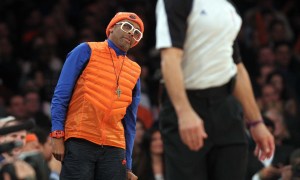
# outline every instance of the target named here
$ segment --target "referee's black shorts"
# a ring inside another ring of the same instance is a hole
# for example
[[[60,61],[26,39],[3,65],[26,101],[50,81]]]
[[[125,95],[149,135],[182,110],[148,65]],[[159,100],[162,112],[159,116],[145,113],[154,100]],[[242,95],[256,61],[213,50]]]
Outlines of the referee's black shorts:
[[[232,80],[228,83],[221,87],[204,90],[188,90],[187,94],[191,104],[194,109],[200,116],[203,119],[206,132],[209,136],[205,141],[203,148],[196,152],[190,150],[186,145],[182,143],[178,130],[178,123],[175,111],[169,99],[165,93],[161,101],[162,107],[159,118],[161,131],[164,143],[166,170],[166,180],[243,180],[246,170],[247,148],[246,137],[243,124],[242,113],[241,106],[231,94],[232,88]]]

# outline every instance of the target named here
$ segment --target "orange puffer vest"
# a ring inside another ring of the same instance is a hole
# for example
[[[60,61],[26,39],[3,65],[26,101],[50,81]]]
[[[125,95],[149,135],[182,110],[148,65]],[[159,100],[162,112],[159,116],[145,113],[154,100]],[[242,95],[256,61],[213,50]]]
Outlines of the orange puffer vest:
[[[65,125],[65,140],[72,137],[82,138],[100,145],[106,145],[118,147],[125,149],[125,138],[123,125],[121,121],[126,113],[126,108],[131,104],[132,98],[132,92],[140,75],[141,69],[139,65],[125,56],[121,74],[120,71],[124,56],[120,56],[118,57],[113,49],[109,49],[107,41],[103,42],[92,42],[88,43],[91,49],[91,56],[89,61],[76,83],[71,100],[69,104]],[[118,76],[120,72],[119,82],[120,88],[122,92],[120,98],[117,97],[116,90],[116,81],[117,83],[116,73]],[[114,67],[112,61],[114,61]]]

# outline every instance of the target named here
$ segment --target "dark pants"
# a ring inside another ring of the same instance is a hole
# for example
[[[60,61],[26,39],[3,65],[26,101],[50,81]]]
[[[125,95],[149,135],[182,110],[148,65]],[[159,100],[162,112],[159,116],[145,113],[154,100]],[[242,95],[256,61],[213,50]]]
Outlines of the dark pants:
[[[72,138],[67,140],[65,144],[66,152],[62,165],[61,180],[121,180],[126,180],[126,163],[124,163],[125,155],[125,150],[120,148],[108,146],[101,146],[82,139]]]
[[[180,180],[184,179],[191,180],[243,180],[245,175],[247,154],[247,147],[246,138],[243,127],[242,113],[241,108],[237,102],[227,90],[227,88],[221,89],[214,89],[210,91],[200,90],[187,91],[188,96],[193,108],[203,120],[208,137],[205,141],[203,148],[196,152],[190,150],[186,145],[182,143],[178,130],[178,120],[174,109],[168,97],[166,95],[162,101],[162,107],[159,119],[165,149],[166,169],[166,180]]]

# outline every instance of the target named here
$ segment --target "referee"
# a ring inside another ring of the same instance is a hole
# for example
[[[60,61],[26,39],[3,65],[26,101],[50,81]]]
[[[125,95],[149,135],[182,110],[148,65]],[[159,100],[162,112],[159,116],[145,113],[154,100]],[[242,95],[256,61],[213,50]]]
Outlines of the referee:
[[[247,146],[242,111],[238,103],[241,103],[247,126],[257,146],[255,152],[260,160],[271,157],[274,151],[274,139],[265,126],[261,115],[255,101],[248,74],[242,62],[235,40],[241,26],[241,19],[232,4],[225,0],[158,0],[156,8],[157,23],[156,36],[156,48],[160,50],[162,60],[161,65],[166,91],[162,98],[162,105],[159,117],[161,130],[163,138],[166,157],[166,180],[243,180],[246,169]]]

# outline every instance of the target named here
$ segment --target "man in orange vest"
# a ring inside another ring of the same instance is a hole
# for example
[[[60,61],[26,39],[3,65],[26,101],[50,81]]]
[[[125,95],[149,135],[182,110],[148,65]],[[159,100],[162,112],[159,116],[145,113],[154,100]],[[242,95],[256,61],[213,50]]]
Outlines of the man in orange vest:
[[[92,42],[82,43],[72,50],[68,55],[60,76],[53,96],[51,109],[52,121],[52,130],[51,134],[53,147],[53,154],[56,159],[62,162],[61,179],[81,179],[88,180],[92,179],[107,180],[117,180],[128,179],[133,180],[138,178],[131,171],[132,161],[131,156],[134,142],[137,111],[138,104],[140,100],[140,80],[139,78],[141,70],[140,66],[126,56],[128,50],[138,44],[143,35],[144,27],[142,20],[136,14],[128,12],[119,12],[112,19],[106,29],[107,40],[102,42]]]

